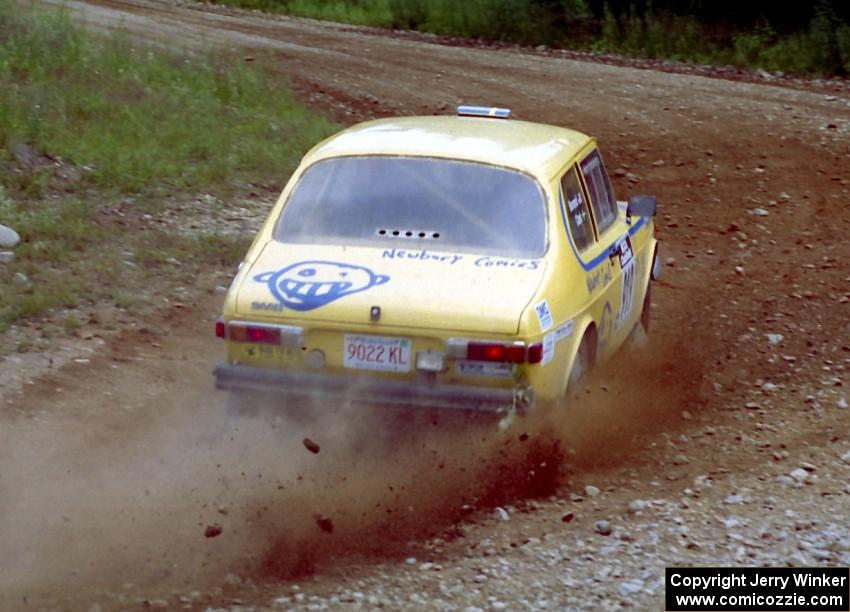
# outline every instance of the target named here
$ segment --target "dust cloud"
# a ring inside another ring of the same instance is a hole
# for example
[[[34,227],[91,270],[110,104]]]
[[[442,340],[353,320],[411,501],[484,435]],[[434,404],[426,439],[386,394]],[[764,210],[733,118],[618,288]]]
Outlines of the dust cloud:
[[[565,450],[565,470],[582,470],[613,467],[634,462],[636,451],[644,446],[647,439],[662,431],[673,432],[682,425],[680,415],[683,409],[694,411],[706,405],[706,381],[704,377],[705,358],[701,351],[677,337],[644,336],[640,342],[626,346],[610,360],[580,381],[565,402],[563,418],[552,426],[553,433],[560,441]]]
[[[627,460],[631,443],[643,432],[655,428],[685,401],[681,380],[671,378],[658,351],[641,350],[639,359],[629,355],[614,360],[582,381],[570,399],[546,418],[517,420],[507,431],[500,431],[495,421],[467,421],[456,415],[427,415],[417,412],[314,403],[285,418],[277,406],[265,404],[241,414],[228,414],[222,394],[188,389],[144,412],[115,409],[80,425],[73,414],[40,416],[0,423],[0,602],[5,609],[31,602],[61,602],[77,596],[88,602],[99,593],[127,592],[128,602],[227,584],[227,574],[258,579],[284,579],[309,573],[348,555],[400,555],[406,540],[439,534],[469,511],[525,496],[551,494],[565,465],[577,469]]]
[[[314,571],[318,565],[345,553],[386,554],[411,537],[426,536],[460,516],[465,505],[476,505],[489,496],[516,489],[499,466],[510,459],[514,450],[531,447],[533,440],[519,442],[514,432],[500,433],[495,423],[459,423],[459,418],[435,420],[397,411],[314,404],[309,411],[315,418],[283,418],[273,405],[244,415],[228,415],[220,396],[192,405],[161,406],[142,421],[117,413],[86,429],[68,423],[71,417],[34,418],[5,424],[0,434],[0,568],[0,601],[6,608],[26,602],[49,602],[123,591],[146,596],[222,585],[227,573],[252,578],[285,578]]]

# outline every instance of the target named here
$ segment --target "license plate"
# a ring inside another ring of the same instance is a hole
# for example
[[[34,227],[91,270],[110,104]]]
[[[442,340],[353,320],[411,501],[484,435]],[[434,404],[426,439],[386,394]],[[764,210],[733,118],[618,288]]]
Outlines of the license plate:
[[[397,372],[410,372],[411,341],[404,338],[356,335],[346,334],[344,338],[344,350],[343,363],[344,367],[349,368]]]

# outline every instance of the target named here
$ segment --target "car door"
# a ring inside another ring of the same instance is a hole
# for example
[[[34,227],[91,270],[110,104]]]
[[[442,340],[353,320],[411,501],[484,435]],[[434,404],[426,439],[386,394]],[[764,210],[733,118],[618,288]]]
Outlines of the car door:
[[[597,320],[598,332],[598,349],[601,354],[614,350],[624,338],[628,330],[626,325],[634,311],[635,287],[635,260],[627,225],[620,211],[600,153],[594,146],[579,162],[580,174],[586,190],[598,242],[597,267],[607,270],[604,287],[600,287],[600,314]],[[593,279],[602,274],[588,272]]]
[[[609,256],[609,245],[598,239],[599,235],[594,220],[591,201],[579,166],[573,163],[562,176],[560,181],[562,201],[561,205],[570,244],[574,256],[582,268],[584,282],[590,302],[590,314],[597,327],[598,339],[597,352],[604,350],[612,329],[615,312],[611,302],[615,273],[614,263]]]

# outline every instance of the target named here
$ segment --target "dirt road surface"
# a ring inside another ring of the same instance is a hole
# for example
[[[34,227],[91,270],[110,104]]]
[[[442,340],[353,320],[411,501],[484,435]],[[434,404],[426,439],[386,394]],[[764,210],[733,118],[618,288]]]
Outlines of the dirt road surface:
[[[535,497],[491,462],[510,441],[429,431],[414,436],[344,413],[310,423],[229,420],[209,376],[220,351],[210,330],[221,298],[207,279],[190,286],[190,299],[99,343],[71,347],[62,367],[22,369],[19,358],[0,361],[8,382],[0,391],[0,601],[5,609],[327,608],[475,610],[661,608],[665,565],[850,565],[850,417],[847,375],[850,364],[850,98],[846,88],[785,87],[573,60],[559,54],[440,44],[438,40],[190,4],[99,0],[67,3],[74,15],[96,31],[124,27],[138,40],[174,48],[211,46],[235,50],[245,57],[266,55],[303,100],[342,123],[385,115],[448,112],[459,102],[508,106],[520,118],[569,126],[598,136],[619,195],[649,192],[659,197],[658,231],[666,270],[655,290],[651,342],[605,368],[564,416],[564,458],[557,487]],[[318,454],[305,448],[304,437],[320,445]]]

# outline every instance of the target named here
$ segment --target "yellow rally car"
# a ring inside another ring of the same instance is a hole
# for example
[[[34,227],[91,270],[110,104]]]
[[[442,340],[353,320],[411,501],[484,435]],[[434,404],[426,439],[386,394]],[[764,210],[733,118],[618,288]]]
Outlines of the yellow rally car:
[[[457,116],[410,117],[372,121],[351,127],[317,145],[303,159],[256,238],[230,287],[216,331],[225,341],[226,360],[214,370],[216,386],[244,399],[254,392],[270,392],[284,402],[302,395],[323,398],[331,409],[335,400],[427,408],[484,411],[503,415],[526,412],[538,405],[556,403],[576,376],[617,349],[637,325],[648,326],[650,298],[649,283],[659,272],[653,220],[656,205],[653,196],[635,196],[627,203],[617,203],[596,142],[584,134],[559,127],[509,120],[507,108],[459,107]]]

